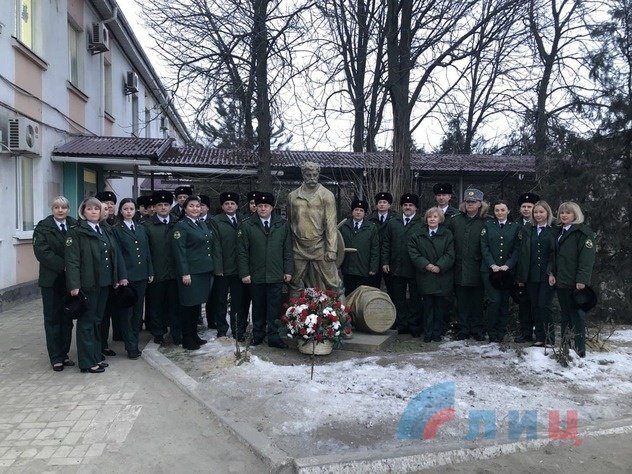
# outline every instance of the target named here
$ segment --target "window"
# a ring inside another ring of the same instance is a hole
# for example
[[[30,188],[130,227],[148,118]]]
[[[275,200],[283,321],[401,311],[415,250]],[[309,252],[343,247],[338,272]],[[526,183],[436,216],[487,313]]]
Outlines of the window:
[[[82,77],[82,60],[80,52],[81,52],[81,42],[82,36],[81,31],[69,22],[68,25],[68,39],[69,61],[69,81],[76,87],[80,88]]]
[[[110,62],[106,58],[104,61],[104,91],[105,99],[104,108],[106,113],[112,114],[112,67]]]
[[[93,169],[84,168],[83,173],[83,184],[84,190],[83,195],[84,199],[92,196],[96,195],[97,191],[97,175],[96,171],[92,170]]]
[[[34,167],[33,158],[20,156],[17,159],[17,195],[21,197],[17,201],[17,221],[16,226],[19,231],[32,231],[34,228],[34,201],[33,197],[34,189],[33,181]]]
[[[16,35],[18,39],[32,50],[35,50],[35,30],[36,20],[32,5],[38,0],[16,0],[16,10],[17,14],[16,29]]]
[[[134,137],[138,137],[139,131],[139,104],[137,95],[134,94],[132,97],[132,134]]]

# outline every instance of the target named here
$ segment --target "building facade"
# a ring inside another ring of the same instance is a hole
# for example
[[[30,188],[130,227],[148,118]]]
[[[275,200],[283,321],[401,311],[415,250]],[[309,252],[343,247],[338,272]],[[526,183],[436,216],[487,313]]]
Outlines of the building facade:
[[[131,175],[135,167],[134,157],[115,163],[106,156],[94,159],[77,156],[53,156],[53,150],[81,136],[98,137],[131,137],[151,139],[171,139],[174,145],[184,145],[191,139],[159,78],[114,0],[3,0],[0,4],[0,176],[4,214],[0,222],[0,311],[14,299],[35,290],[38,267],[32,248],[32,232],[36,223],[50,213],[50,202],[57,195],[64,195],[70,200],[72,216],[82,199],[102,189],[114,189],[122,197],[134,195],[130,177],[108,182],[108,169],[113,166]]]

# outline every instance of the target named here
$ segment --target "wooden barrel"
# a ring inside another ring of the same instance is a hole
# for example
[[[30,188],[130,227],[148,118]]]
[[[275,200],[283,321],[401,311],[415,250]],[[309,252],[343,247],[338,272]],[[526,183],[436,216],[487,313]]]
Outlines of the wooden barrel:
[[[387,332],[396,320],[396,309],[388,294],[376,288],[368,286],[360,286],[347,297],[346,304],[350,309],[353,315],[353,325],[355,329],[365,332],[381,334]]]

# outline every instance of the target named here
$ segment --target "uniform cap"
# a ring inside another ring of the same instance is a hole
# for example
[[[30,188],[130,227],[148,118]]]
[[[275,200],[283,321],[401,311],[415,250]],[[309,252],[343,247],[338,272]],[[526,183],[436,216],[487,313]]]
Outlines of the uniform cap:
[[[366,213],[368,210],[368,205],[367,201],[360,199],[356,199],[352,201],[351,205],[351,209],[353,210],[357,208],[362,208]]]
[[[416,205],[414,206],[419,207],[419,196],[415,194],[409,193],[402,195],[400,199],[400,205],[402,205],[406,203],[410,203]]]
[[[248,202],[249,202],[256,199],[255,198],[258,193],[258,191],[249,191],[247,195]]]
[[[117,199],[115,194],[111,191],[103,191],[96,194],[95,198],[102,202],[111,201],[115,204],[117,203]]]
[[[257,192],[254,198],[255,202],[256,205],[263,204],[269,204],[274,207],[274,202],[275,202],[273,194],[268,192]]]
[[[389,204],[392,204],[393,201],[393,197],[391,193],[385,192],[380,192],[375,195],[375,203],[377,204],[379,200],[384,200],[388,201]]]
[[[239,199],[240,197],[238,193],[234,192],[222,192],[224,193],[220,193],[219,197],[220,205],[222,205],[227,201],[234,201],[235,203],[239,203]]]
[[[453,192],[452,185],[448,183],[438,183],[433,186],[433,192],[435,195],[440,194],[453,194]]]
[[[471,202],[482,201],[484,196],[483,192],[477,189],[473,188],[468,188],[465,192],[464,200],[467,202]]]
[[[198,195],[199,198],[201,203],[205,205],[210,209],[211,205],[210,202],[210,198],[209,196],[200,194],[201,195]]]
[[[190,196],[194,193],[191,186],[178,186],[180,187],[176,187],[174,192],[175,196],[176,196],[183,194],[187,194],[185,195]]]
[[[156,191],[152,196],[152,200],[154,205],[161,203],[168,203],[170,206],[173,202],[173,194],[169,191]]]
[[[539,195],[538,195],[534,193],[527,193],[529,192],[521,194],[518,198],[518,204],[519,206],[523,204],[524,203],[529,203],[536,204],[540,199]]]

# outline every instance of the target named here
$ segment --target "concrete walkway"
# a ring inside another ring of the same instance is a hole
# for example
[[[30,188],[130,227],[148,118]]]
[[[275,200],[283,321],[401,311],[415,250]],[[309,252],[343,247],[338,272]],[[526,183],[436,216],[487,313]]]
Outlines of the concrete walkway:
[[[134,361],[127,359],[121,343],[116,341],[111,347],[122,356],[108,358],[110,366],[103,374],[82,374],[77,367],[70,367],[59,373],[52,370],[47,358],[40,300],[34,300],[0,314],[0,472],[193,472],[236,473],[266,472],[266,465],[219,423],[208,410],[186,394],[141,359]],[[74,340],[71,358],[76,361]],[[144,343],[150,337],[144,332]]]

